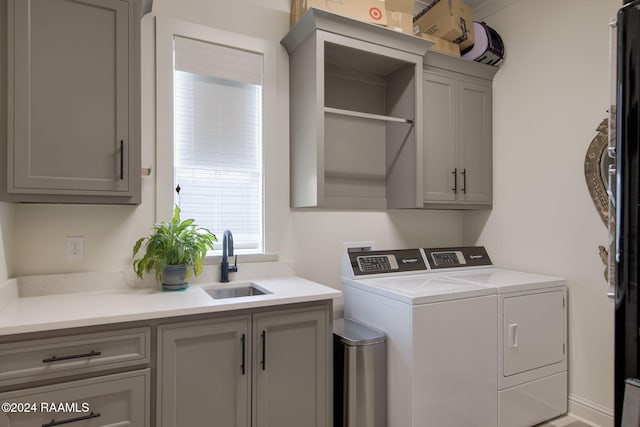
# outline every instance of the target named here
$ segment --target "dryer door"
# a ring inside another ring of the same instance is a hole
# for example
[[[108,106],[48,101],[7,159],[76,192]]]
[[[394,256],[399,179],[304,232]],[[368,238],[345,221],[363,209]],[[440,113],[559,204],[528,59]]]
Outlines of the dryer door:
[[[508,376],[561,362],[563,361],[565,350],[564,321],[565,315],[564,294],[561,290],[543,293],[506,297],[503,301],[503,376]]]

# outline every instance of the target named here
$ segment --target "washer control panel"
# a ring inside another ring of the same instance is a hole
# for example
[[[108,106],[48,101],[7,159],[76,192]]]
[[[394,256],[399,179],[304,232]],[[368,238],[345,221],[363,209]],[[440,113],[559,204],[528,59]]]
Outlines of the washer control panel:
[[[419,272],[428,270],[421,253],[419,249],[407,249],[405,250],[373,251],[361,251],[349,252],[349,259],[354,276],[362,276],[376,274],[406,272]]]
[[[357,261],[360,271],[367,273],[378,272],[384,272],[398,269],[398,264],[394,255],[374,255],[358,256]]]

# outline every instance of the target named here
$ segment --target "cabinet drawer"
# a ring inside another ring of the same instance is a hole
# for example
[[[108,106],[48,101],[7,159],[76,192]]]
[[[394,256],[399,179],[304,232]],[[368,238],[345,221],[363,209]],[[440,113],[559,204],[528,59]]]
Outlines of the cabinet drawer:
[[[85,380],[68,382],[51,386],[41,387],[0,394],[0,400],[7,407],[0,411],[0,427],[51,427],[59,425],[72,425],[97,427],[102,426],[130,426],[149,427],[149,404],[150,376],[149,369],[120,374],[110,375]]]
[[[0,386],[4,386],[84,373],[100,371],[149,363],[150,355],[150,327],[138,328],[103,332],[29,341],[0,344]]]

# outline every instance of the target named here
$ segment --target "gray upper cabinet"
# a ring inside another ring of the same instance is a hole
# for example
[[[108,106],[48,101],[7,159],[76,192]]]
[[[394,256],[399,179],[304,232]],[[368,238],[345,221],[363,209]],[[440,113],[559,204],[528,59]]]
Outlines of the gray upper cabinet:
[[[432,42],[426,40],[316,9],[310,9],[282,41],[290,57],[291,206],[296,207],[348,208],[362,209],[413,208],[422,206],[422,143],[422,80],[423,57]]]
[[[427,125],[424,131],[424,147],[423,174],[424,182],[423,186],[425,202],[455,203],[457,199],[457,193],[455,189],[457,159],[456,158],[456,106],[456,80],[444,74],[424,72],[424,121]]]
[[[459,122],[458,129],[459,149],[457,154],[459,171],[462,180],[458,198],[460,204],[471,204],[492,205],[492,104],[491,99],[492,93],[491,84],[477,79],[466,79],[462,78],[458,80],[459,112]]]
[[[423,174],[424,208],[432,208],[484,209],[491,207],[492,201],[492,80],[497,68],[476,63],[436,53],[431,51],[425,58],[425,63],[423,84],[424,120]]]
[[[140,18],[151,6],[136,0],[8,0],[8,18],[7,47],[8,133],[5,154],[7,169],[4,199],[12,201],[70,203],[108,203],[135,204],[140,202]]]

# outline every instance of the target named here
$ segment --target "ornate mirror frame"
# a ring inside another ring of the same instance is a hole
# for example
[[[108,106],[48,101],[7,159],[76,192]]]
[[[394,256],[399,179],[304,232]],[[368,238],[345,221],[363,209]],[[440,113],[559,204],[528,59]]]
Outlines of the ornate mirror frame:
[[[607,181],[608,168],[603,166],[609,163],[605,161],[608,157],[607,149],[608,145],[608,120],[605,118],[596,129],[598,133],[589,146],[585,157],[584,168],[586,183],[595,206],[604,224],[608,227],[609,215],[609,196],[607,190]]]
[[[609,209],[610,205],[609,201],[608,182],[609,166],[613,161],[608,154],[608,143],[609,139],[608,130],[608,120],[606,117],[599,125],[596,130],[597,134],[590,144],[585,157],[584,168],[584,172],[587,186],[591,197],[601,219],[606,227],[610,230],[615,229],[614,221],[615,217],[609,217]],[[604,277],[610,285],[614,279],[614,272],[609,273],[609,265],[613,265],[610,261],[610,255],[614,253],[614,243],[612,238],[611,246],[608,251],[604,246],[599,246],[599,251],[602,261],[605,266]]]

